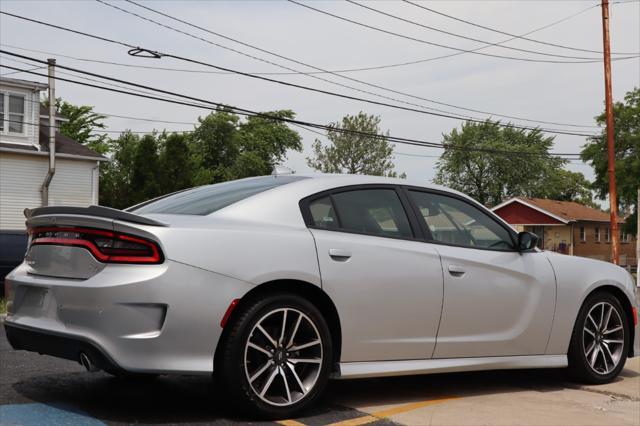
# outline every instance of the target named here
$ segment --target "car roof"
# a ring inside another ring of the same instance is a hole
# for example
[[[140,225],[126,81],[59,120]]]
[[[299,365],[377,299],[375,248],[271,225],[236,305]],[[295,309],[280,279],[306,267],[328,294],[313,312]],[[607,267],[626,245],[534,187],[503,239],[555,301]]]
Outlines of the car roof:
[[[309,178],[317,182],[326,182],[329,187],[337,187],[353,185],[378,184],[385,184],[413,186],[449,192],[462,196],[466,198],[470,198],[465,194],[447,187],[430,183],[425,180],[412,179],[365,175],[345,174],[299,174],[298,176]],[[295,183],[301,185],[309,182],[306,178]]]
[[[301,179],[265,191],[251,196],[219,210],[211,214],[212,217],[254,222],[277,224],[287,226],[306,227],[302,219],[299,206],[300,200],[318,193],[342,187],[358,185],[379,184],[404,185],[445,191],[449,193],[457,194],[477,204],[473,199],[459,192],[440,186],[417,180],[363,175],[333,174],[297,174]],[[274,180],[281,176],[292,176],[288,175],[273,175]]]

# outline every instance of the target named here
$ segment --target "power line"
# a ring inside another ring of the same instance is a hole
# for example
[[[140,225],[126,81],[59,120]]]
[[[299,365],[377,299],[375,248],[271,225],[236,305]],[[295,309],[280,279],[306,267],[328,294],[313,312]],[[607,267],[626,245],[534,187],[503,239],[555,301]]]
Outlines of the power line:
[[[80,58],[43,50],[30,49],[14,45],[0,43],[0,45],[30,52],[48,54],[75,60],[79,61],[100,63],[104,64],[143,69],[151,69],[167,71],[199,73],[208,74],[234,74],[229,72],[172,68],[137,65],[108,61],[94,59]],[[332,72],[339,73],[345,73],[386,69],[414,65],[462,55],[469,52],[457,52],[451,54],[384,65],[373,66],[332,70]],[[599,3],[588,7],[565,17],[529,31],[519,36],[520,37],[526,36],[543,30],[567,21],[576,17],[596,7],[599,7]],[[261,75],[282,75],[299,74],[299,72],[252,72],[252,74]],[[518,38],[516,36],[497,43],[498,44],[503,44]],[[471,50],[476,51],[489,48],[491,46],[482,46]],[[320,71],[314,72],[312,71],[306,74],[322,74],[326,72]],[[622,2],[616,2],[610,4],[620,3]]]
[[[157,123],[173,124],[192,125],[196,125],[199,123],[193,122],[176,121],[161,119],[155,119],[144,117],[140,117],[107,113],[105,112],[93,111],[97,114],[108,117],[139,121]],[[189,130],[175,130],[157,129],[150,131],[135,131],[128,129],[124,130],[95,130],[96,132],[119,133],[123,133],[128,132],[141,134],[158,133],[166,132],[169,133],[193,133]],[[306,126],[294,123],[288,123],[294,126],[320,136],[326,137],[327,134],[313,129]],[[415,157],[436,158],[440,158],[440,155],[428,155],[394,152],[394,155],[398,155]],[[567,156],[568,161],[582,161],[580,160],[575,160],[568,156],[579,155],[577,154],[562,154]],[[31,101],[39,104],[39,101]],[[34,124],[32,123],[22,122],[28,124]],[[433,147],[437,149],[441,147]],[[46,124],[41,125],[46,126]]]
[[[293,87],[317,93],[320,93],[345,99],[353,100],[386,107],[450,119],[461,120],[459,117],[443,113],[427,111],[366,99],[340,93],[323,90],[277,80],[261,76],[255,76],[239,71],[234,71],[238,74],[283,85],[289,87]],[[504,127],[510,127],[525,130],[536,130],[551,133],[587,137],[594,136],[594,134],[579,133],[575,132],[556,129],[534,128],[512,124],[505,124],[498,122],[497,125]],[[86,71],[75,68],[57,64],[56,67],[88,75],[105,79],[119,83],[122,83],[144,89],[150,89],[147,86]],[[152,53],[193,63],[230,71],[234,70],[196,60],[165,53],[155,52]],[[45,64],[47,62],[40,60],[19,54],[2,50],[0,52],[8,55]],[[175,96],[175,93],[158,89],[151,89],[170,95]],[[486,120],[466,119],[466,121],[478,123],[484,123]],[[196,98],[190,100],[203,101]]]
[[[314,75],[309,75],[305,72],[299,71],[283,65],[231,48],[165,24],[159,22],[152,19],[111,4],[101,0],[96,0],[97,2],[140,19],[204,42],[249,58],[256,60],[284,69],[298,73],[327,83],[396,102],[439,112],[443,112],[449,114],[455,114],[455,112],[446,111],[409,102],[376,93],[340,83],[321,77]],[[165,14],[134,2],[129,2],[142,8],[147,9],[162,15],[213,34],[270,54],[294,62],[310,67],[317,68],[312,66],[265,50],[211,31],[179,19]],[[371,86],[373,85],[367,83],[334,73],[331,73],[341,78],[357,81]],[[474,118],[469,116],[460,115],[465,118]],[[376,87],[388,90],[377,85]],[[329,71],[320,69],[325,72]],[[246,74],[256,75],[251,73]]]
[[[121,130],[114,130],[94,129],[94,133],[115,133],[122,134],[126,133],[139,134],[152,134],[193,133],[193,131],[187,130],[178,130],[156,129],[149,131],[138,131],[129,129]],[[585,164],[580,160],[567,156],[573,154],[559,154],[549,153],[549,155],[562,159],[573,164]],[[411,153],[393,152],[393,155],[424,158],[440,158],[440,155],[428,155]],[[6,121],[9,122],[41,127],[53,127],[44,123],[36,123],[18,120],[7,119]],[[326,134],[314,130],[303,125],[293,124],[294,126],[322,136],[326,136]],[[170,121],[166,121],[140,118],[136,117],[124,117],[130,119],[148,121],[173,123]],[[55,125],[54,127],[59,130],[59,126]],[[502,152],[516,152],[514,151],[499,151]],[[110,114],[101,114],[105,116]],[[197,123],[189,123],[193,125]],[[432,147],[435,148],[442,148],[440,147]]]
[[[4,77],[8,75],[11,75],[23,72],[21,71],[11,71],[13,72],[9,72],[1,74],[0,73],[0,77]],[[45,68],[44,66],[40,66],[36,67],[29,69],[29,71],[32,71],[40,69]]]
[[[585,57],[573,56],[543,52],[509,46],[501,45],[483,40],[455,33],[427,25],[398,16],[352,0],[345,0],[346,2],[384,16],[426,29],[459,38],[484,44],[489,46],[494,47],[538,55],[561,58],[570,59],[595,60],[601,61],[600,58]],[[640,55],[638,52],[625,55]]]
[[[563,63],[600,63],[602,59],[595,59],[575,61],[564,61],[528,58],[493,54],[455,47],[441,44],[410,36],[387,30],[326,11],[308,5],[295,0],[287,0],[289,2],[319,13],[372,30],[390,35],[424,44],[472,54],[497,58],[531,62],[562,64]],[[629,59],[635,58],[636,56],[618,58],[618,60]],[[404,19],[391,15],[395,18]],[[410,23],[416,23],[412,21]]]
[[[94,79],[80,75],[78,75],[71,73],[58,70],[58,73],[62,75],[66,75],[81,79],[87,81],[97,82],[108,86],[125,89],[144,94],[154,94],[143,90],[136,89],[111,83],[105,82],[100,80]],[[24,61],[19,60],[12,58],[3,57],[2,59],[7,60],[18,63],[29,65],[31,65],[31,63]],[[44,68],[46,67],[38,67],[34,69]],[[0,65],[1,66],[5,65]]]
[[[364,132],[340,128],[330,125],[325,125],[277,116],[270,113],[262,113],[226,105],[216,102],[198,99],[190,96],[170,93],[188,99],[194,99],[231,112],[235,114],[250,117],[256,117],[286,123],[295,124],[328,131],[334,131],[387,140],[391,142],[426,147],[434,147],[442,149],[451,149],[500,154],[513,154],[519,156],[525,155],[566,157],[571,156],[579,156],[579,153],[558,153],[522,151],[511,151],[468,147],[462,148],[435,142]],[[69,79],[56,76],[54,78],[58,80],[108,91],[175,104],[211,110],[211,107],[200,104],[141,94]],[[7,68],[22,71],[42,77],[47,77],[47,75],[10,66],[2,65]],[[163,90],[146,86],[147,88],[161,93],[167,93]],[[136,85],[136,83],[126,83]],[[104,76],[103,78],[111,78]]]
[[[539,44],[555,47],[571,50],[599,54],[603,54],[603,51],[584,49],[565,45],[543,41],[513,34],[491,27],[479,24],[444,13],[409,0],[401,0],[404,2],[413,6],[450,19],[493,32],[511,37],[515,39],[520,39]],[[619,55],[636,55],[639,53],[617,52],[612,52],[612,54]],[[598,4],[593,7],[599,6]]]
[[[132,0],[125,0],[128,2],[142,8],[165,17],[200,30],[262,52],[323,72],[332,74],[334,76],[393,93],[461,110],[516,120],[524,121],[541,124],[548,124],[560,126],[575,127],[596,127],[591,125],[580,125],[538,120],[490,112],[464,107],[430,99],[403,92],[367,82],[362,80],[341,75],[318,67],[274,52],[230,37],[192,23],[164,13],[138,3]],[[451,112],[406,102],[393,98],[366,91],[311,75],[305,73],[301,73],[317,79],[344,87],[387,99],[440,112],[451,113]],[[208,40],[193,35],[147,18],[100,0],[95,0],[101,3],[150,22],[181,33],[208,43],[213,43]],[[232,51],[264,62],[264,60],[232,49]],[[271,64],[295,72],[299,71],[268,61],[267,62]],[[214,43],[214,45],[228,49],[227,47]],[[477,119],[476,117],[462,116],[466,118]]]
[[[0,43],[0,45],[30,52],[48,54],[84,62],[91,62],[135,68],[146,69],[153,69],[167,71],[185,72],[209,74],[234,74],[229,72],[160,67],[137,65],[93,59],[80,58],[47,51],[26,48],[14,45]],[[331,72],[338,73],[346,73],[387,69],[407,66],[430,62],[462,55],[469,52],[458,52],[449,54],[397,63],[383,65],[332,70]],[[543,30],[567,21],[576,17],[600,5],[597,4],[588,7],[577,12],[545,25],[534,29],[520,35],[520,37],[529,35]],[[261,75],[284,75],[301,74],[298,72],[251,72],[252,74]],[[516,39],[518,37],[513,37],[497,43],[498,44],[503,44]],[[483,46],[470,50],[475,51],[489,48],[491,46]],[[305,74],[323,74],[323,71],[310,71]]]
[[[252,78],[266,81],[287,86],[329,95],[393,108],[454,119],[464,119],[477,122],[482,121],[475,118],[454,116],[447,112],[432,112],[409,108],[377,101],[360,98],[352,96],[309,87],[297,84],[285,82],[267,77],[255,75],[223,67],[200,61],[171,54],[154,51],[145,50],[159,56],[170,57],[176,59],[225,71]],[[139,47],[119,41],[86,33],[41,21],[17,15],[2,11],[0,13],[10,16],[32,22],[92,38],[127,47],[131,49],[139,49]],[[551,133],[584,136],[592,136],[588,134],[565,131],[557,129],[542,129],[545,131]],[[513,125],[515,127],[532,130],[532,127]],[[571,125],[569,126],[583,127],[579,125]],[[440,103],[438,101],[429,100],[432,102]],[[24,58],[29,59],[27,56],[21,56]],[[441,103],[442,104],[452,106],[452,105]]]

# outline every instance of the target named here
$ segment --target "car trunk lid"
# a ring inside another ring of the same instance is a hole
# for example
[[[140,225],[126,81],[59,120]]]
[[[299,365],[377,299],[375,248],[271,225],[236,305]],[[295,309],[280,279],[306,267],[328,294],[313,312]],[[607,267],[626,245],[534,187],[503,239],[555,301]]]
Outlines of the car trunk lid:
[[[56,206],[25,210],[29,240],[25,261],[29,273],[51,277],[81,279],[87,279],[100,272],[108,263],[121,263],[144,264],[160,263],[164,260],[158,239],[150,229],[169,226],[166,223],[135,214],[101,206],[79,207]]]

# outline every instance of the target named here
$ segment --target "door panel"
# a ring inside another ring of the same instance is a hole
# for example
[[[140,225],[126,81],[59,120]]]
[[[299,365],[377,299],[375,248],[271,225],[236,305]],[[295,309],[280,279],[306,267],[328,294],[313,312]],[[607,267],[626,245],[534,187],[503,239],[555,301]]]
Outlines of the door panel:
[[[529,252],[525,253],[496,251],[441,245],[434,245],[441,256],[444,272],[444,299],[442,316],[434,358],[472,357],[544,354],[554,316],[556,287],[554,273],[544,254],[540,252]]]
[[[432,245],[421,242],[316,229],[310,229],[315,238],[323,288],[335,303],[340,317],[343,341],[341,362],[416,359],[430,358],[433,352],[442,305],[443,289],[443,276],[439,256]]]

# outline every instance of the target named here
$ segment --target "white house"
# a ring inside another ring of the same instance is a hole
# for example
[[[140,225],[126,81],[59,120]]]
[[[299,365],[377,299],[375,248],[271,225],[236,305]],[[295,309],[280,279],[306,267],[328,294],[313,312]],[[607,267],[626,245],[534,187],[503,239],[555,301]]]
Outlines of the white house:
[[[25,231],[24,209],[42,206],[42,195],[41,188],[48,170],[48,111],[40,106],[40,92],[47,89],[47,85],[29,81],[0,77],[0,232]],[[56,133],[56,166],[54,175],[49,188],[49,205],[87,206],[98,203],[98,181],[100,162],[107,161],[105,157],[63,135]],[[63,117],[58,117],[57,122],[64,121]]]

